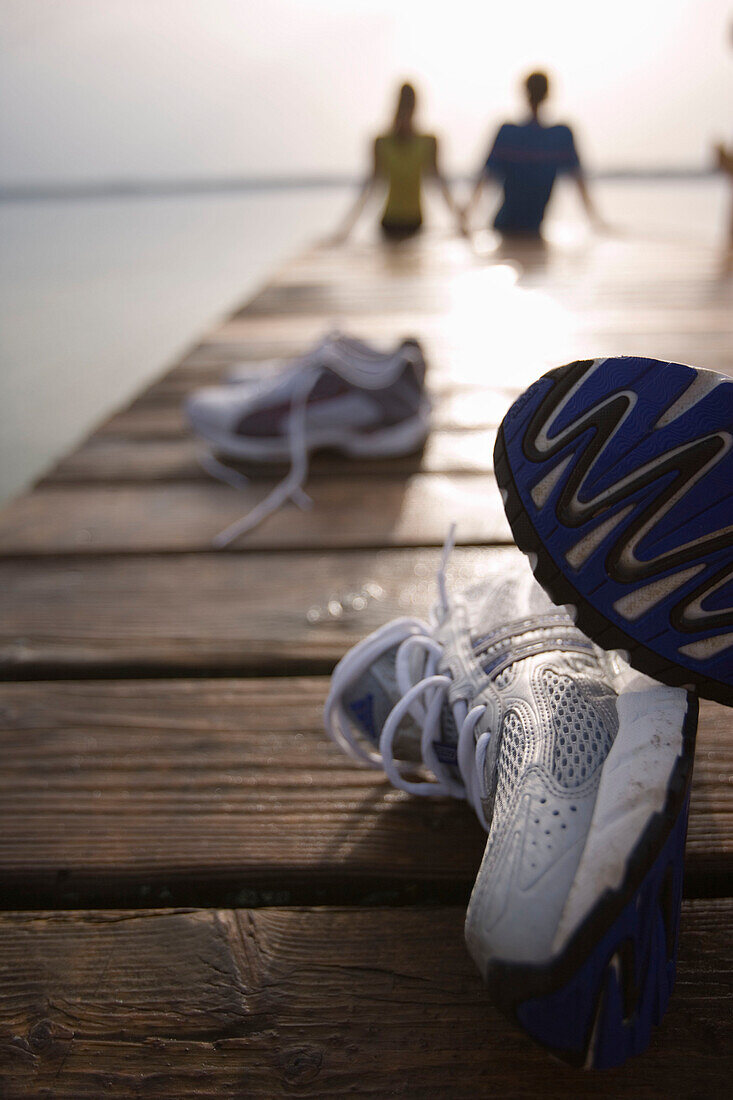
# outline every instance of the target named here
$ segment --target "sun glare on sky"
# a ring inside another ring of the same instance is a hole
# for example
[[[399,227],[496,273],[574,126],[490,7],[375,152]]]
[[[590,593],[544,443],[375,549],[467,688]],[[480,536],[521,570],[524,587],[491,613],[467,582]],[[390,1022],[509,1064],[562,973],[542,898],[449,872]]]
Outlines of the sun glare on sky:
[[[0,80],[3,108],[0,126],[3,182],[22,181],[358,172],[364,166],[366,139],[387,122],[395,84],[403,75],[414,79],[421,94],[421,121],[442,136],[449,170],[473,170],[499,120],[522,112],[517,83],[528,69],[545,66],[554,77],[552,114],[573,123],[590,167],[706,166],[712,141],[730,138],[733,73],[729,0],[619,0],[604,6],[577,0],[494,5],[458,0],[440,7],[417,0],[109,0],[1,0],[0,13],[5,58]]]

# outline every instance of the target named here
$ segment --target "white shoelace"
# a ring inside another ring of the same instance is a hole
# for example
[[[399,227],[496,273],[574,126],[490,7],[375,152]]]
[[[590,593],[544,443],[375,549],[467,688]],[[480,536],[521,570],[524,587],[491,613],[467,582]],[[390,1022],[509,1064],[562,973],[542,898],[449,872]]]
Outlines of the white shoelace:
[[[450,768],[454,767],[439,760],[433,743],[441,740],[441,714],[452,681],[449,676],[437,672],[443,650],[435,635],[449,608],[445,571],[448,556],[452,547],[453,531],[451,527],[438,574],[440,600],[428,623],[418,619],[405,617],[385,625],[351,650],[339,663],[334,671],[324,713],[326,729],[336,744],[354,759],[383,770],[394,786],[420,797],[448,796],[467,800],[484,826],[488,830],[482,803],[486,795],[484,780],[485,759],[491,731],[484,732],[476,741],[475,730],[487,707],[482,703],[469,709],[461,701],[452,708],[458,730],[457,765],[460,780]],[[370,750],[356,732],[344,705],[344,694],[378,657],[396,645],[395,677],[401,697],[389,713],[379,736],[378,751]],[[405,778],[405,773],[414,772],[417,764],[394,759],[394,742],[401,723],[408,714],[420,731],[420,753],[422,764],[434,775],[434,780],[413,781]]]
[[[330,370],[348,382],[366,389],[380,389],[392,383],[403,368],[409,354],[401,348],[385,361],[380,372],[348,364],[339,356],[336,346],[337,334],[331,334],[314,350],[292,365],[291,371],[298,374],[292,395],[287,425],[287,439],[291,465],[288,473],[271,491],[268,495],[244,516],[220,532],[212,541],[215,548],[225,548],[241,535],[253,529],[291,499],[302,511],[312,507],[312,500],[302,488],[308,476],[309,456],[307,432],[307,407],[312,391],[323,374]],[[234,488],[242,489],[250,480],[207,452],[199,457],[200,464],[212,476]]]
[[[307,367],[299,377],[292,399],[288,419],[288,442],[291,464],[289,472],[271,491],[265,498],[244,516],[219,533],[213,540],[214,548],[222,548],[232,543],[236,538],[259,525],[265,518],[276,511],[292,497],[300,508],[312,506],[312,501],[302,489],[308,473],[308,453],[306,427],[306,412],[308,399],[317,382],[325,371],[325,367]]]

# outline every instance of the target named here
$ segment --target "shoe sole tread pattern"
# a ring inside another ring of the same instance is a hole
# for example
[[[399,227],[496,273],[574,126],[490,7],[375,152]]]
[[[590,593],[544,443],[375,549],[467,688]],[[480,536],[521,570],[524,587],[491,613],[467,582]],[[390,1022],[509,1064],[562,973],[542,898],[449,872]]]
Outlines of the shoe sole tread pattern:
[[[632,665],[656,679],[675,687],[693,687],[703,696],[731,706],[733,702],[733,668],[729,683],[689,663],[678,653],[674,659],[652,647],[610,618],[613,611],[602,584],[589,592],[582,592],[584,566],[577,571],[573,581],[565,570],[559,567],[546,543],[553,540],[562,525],[558,521],[553,532],[542,539],[530,515],[527,500],[530,476],[535,487],[541,474],[526,461],[518,476],[510,463],[506,430],[509,418],[521,419],[521,426],[513,432],[513,440],[525,433],[528,419],[550,392],[550,386],[568,382],[592,365],[592,361],[568,364],[544,376],[520,397],[508,414],[498,432],[494,454],[495,475],[503,494],[506,514],[518,547],[533,558],[533,570],[538,580],[556,604],[573,606],[578,627],[604,649],[625,650]],[[716,569],[733,571],[733,534],[725,536],[717,550]],[[689,375],[693,369],[674,364],[659,365],[655,360],[638,360],[652,376],[660,372],[660,366],[687,372],[684,380],[689,386]],[[732,382],[726,393],[721,419],[733,428],[733,386]],[[733,665],[733,650],[728,650],[717,663],[718,668],[725,664]],[[674,594],[675,599],[691,586],[683,584]],[[710,376],[712,372],[696,371],[695,376]],[[668,405],[676,400],[674,392],[667,400]],[[562,472],[571,477],[572,459],[569,468]],[[512,451],[517,455],[517,446],[511,443]],[[663,599],[660,604],[668,607],[670,602]],[[558,487],[566,479],[560,477]],[[602,539],[598,549],[606,543]]]
[[[560,955],[545,965],[516,964],[493,960],[484,976],[495,1004],[515,1023],[556,1056],[577,1067],[602,1069],[618,1066],[648,1046],[653,1026],[660,1024],[674,985],[682,891],[683,865],[698,709],[696,696],[689,695],[683,733],[683,750],[668,784],[664,809],[653,816],[629,857],[622,887],[603,894]]]

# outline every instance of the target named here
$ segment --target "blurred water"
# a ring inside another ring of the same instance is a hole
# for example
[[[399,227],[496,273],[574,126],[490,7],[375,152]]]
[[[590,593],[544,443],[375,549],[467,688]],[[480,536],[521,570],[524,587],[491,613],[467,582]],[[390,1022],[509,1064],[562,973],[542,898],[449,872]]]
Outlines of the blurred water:
[[[172,362],[220,316],[232,309],[293,251],[332,228],[343,203],[330,189],[316,192],[152,198],[0,204],[0,500],[14,494]]]
[[[293,251],[334,228],[349,197],[343,188],[268,193],[0,204],[0,354],[3,360],[0,387],[0,500],[17,492],[168,365],[210,325],[248,295]],[[722,180],[687,182],[609,182],[596,185],[597,202],[608,220],[631,230],[714,243],[720,239],[728,197]],[[567,189],[558,193],[552,216],[561,223],[578,219],[576,197]]]

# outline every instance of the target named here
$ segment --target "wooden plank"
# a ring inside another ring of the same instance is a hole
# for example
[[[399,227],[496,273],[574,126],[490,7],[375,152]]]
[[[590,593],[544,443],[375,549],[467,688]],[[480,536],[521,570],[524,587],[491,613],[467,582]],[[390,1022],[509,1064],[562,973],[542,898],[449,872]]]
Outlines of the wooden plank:
[[[327,673],[350,646],[385,622],[400,615],[426,616],[437,597],[436,580],[440,552],[421,549],[316,554],[284,552],[275,562],[267,553],[154,556],[121,555],[0,561],[0,673],[9,677],[188,674],[209,671],[239,675],[260,671]],[[517,549],[454,549],[447,574],[453,589],[466,587],[483,577],[488,561],[498,555],[508,563],[520,557]]]
[[[449,399],[458,397],[465,409],[465,391],[486,403],[486,392],[500,385],[490,417],[496,423],[515,395],[545,370],[577,358],[634,354],[664,360],[686,362],[727,373],[733,372],[732,324],[691,334],[675,331],[673,314],[666,318],[662,331],[638,332],[596,330],[575,332],[571,330],[547,332],[539,354],[525,355],[519,343],[509,344],[487,339],[481,330],[460,337],[439,329],[431,334],[419,333],[429,365],[428,382],[436,408],[436,425],[451,430],[466,430],[461,407],[453,409]],[[296,337],[286,341],[228,340],[224,329],[224,339],[217,338],[217,332],[211,333],[175,366],[135,399],[128,409],[116,414],[100,429],[106,433],[123,434],[128,431],[140,434],[154,426],[151,405],[157,405],[160,425],[168,434],[181,430],[182,418],[172,418],[187,394],[197,387],[225,382],[231,369],[254,370],[270,364],[273,368],[301,354],[307,345]],[[168,418],[162,419],[162,405],[169,406]]]
[[[239,344],[227,343],[209,350],[208,345],[203,345],[195,356],[187,357],[134,398],[133,403],[136,408],[180,402],[199,381],[204,385],[236,383],[237,378],[250,379],[276,375],[306,349],[301,346],[294,348],[291,355],[281,359],[267,357],[263,360],[252,354],[249,343]],[[442,362],[440,372],[433,370],[432,364],[428,364],[428,390],[436,406],[456,395],[470,391],[476,396],[484,396],[488,392],[498,391],[498,398],[503,405],[520,391],[514,386],[503,387],[489,385],[484,352],[483,371],[479,376],[456,369],[456,364]]]
[[[558,248],[535,259],[526,249],[477,258],[467,247],[456,249],[446,240],[422,244],[405,267],[386,266],[377,249],[354,246],[337,254],[315,249],[290,265],[250,303],[206,336],[205,342],[185,356],[180,366],[102,429],[106,432],[176,436],[184,431],[179,403],[189,387],[211,380],[216,363],[222,369],[239,360],[297,355],[324,334],[338,314],[344,327],[367,338],[391,342],[416,331],[427,348],[430,384],[436,389],[468,383],[523,388],[545,369],[576,357],[630,353],[682,360],[732,373],[730,287],[719,280],[708,250],[677,242],[596,241],[592,252]],[[458,422],[438,403],[437,424],[449,427],[466,426],[459,413]],[[473,411],[471,425],[495,424],[497,418]],[[169,404],[158,407],[164,394]]]
[[[368,910],[1,916],[0,1055],[12,1067],[0,1084],[2,1096],[197,1095],[466,1095],[566,1095],[578,1090],[578,1076],[555,1066],[505,1026],[490,1006],[462,945],[462,908],[422,911],[415,902],[465,902],[485,840],[474,817],[463,804],[411,799],[341,756],[319,728],[326,679],[12,682],[1,687],[0,870],[5,906],[366,903]],[[587,248],[472,256],[462,241],[428,240],[394,255],[372,246],[313,252],[295,262],[128,409],[117,415],[45,487],[13,505],[0,522],[0,577],[9,586],[2,640],[6,673],[68,675],[322,671],[365,632],[401,611],[422,613],[434,597],[435,551],[362,553],[360,547],[439,545],[452,518],[464,543],[509,537],[490,471],[491,433],[514,393],[546,369],[573,358],[631,351],[733,371],[731,285],[717,280],[710,249],[604,239]],[[422,460],[352,469],[317,459],[313,473],[314,512],[286,509],[241,543],[245,554],[207,554],[212,535],[248,509],[273,483],[258,480],[242,495],[204,480],[195,469],[180,402],[187,391],[239,360],[301,352],[336,318],[347,329],[387,343],[416,330],[429,355],[437,428]],[[687,902],[680,995],[649,1055],[617,1074],[582,1079],[585,1095],[722,1095],[730,1075],[730,986],[731,902]],[[704,705],[695,773],[686,882],[688,895],[730,894],[733,865],[733,745],[730,712]],[[329,600],[365,591],[363,610],[335,618]],[[484,552],[457,552],[454,568],[479,568]]]
[[[353,325],[369,324],[372,316],[415,316],[419,325],[424,316],[446,316],[455,309],[457,298],[446,275],[432,280],[416,280],[409,285],[390,279],[334,284],[323,282],[310,285],[291,284],[269,285],[229,318],[228,324],[286,316],[296,319],[317,319],[325,327],[335,319],[348,318]],[[611,327],[618,328],[616,319],[622,309],[626,313],[631,308],[651,318],[654,326],[660,310],[678,309],[683,314],[676,321],[680,330],[693,331],[698,327],[694,319],[702,314],[713,318],[713,325],[724,321],[721,303],[700,303],[700,281],[673,276],[666,284],[660,281],[658,271],[653,271],[654,281],[644,292],[637,281],[645,273],[637,270],[612,283],[610,279],[583,284],[569,280],[564,284],[556,278],[544,284],[553,299],[573,308],[573,312],[613,318]],[[462,290],[484,286],[492,273],[491,267],[459,273]],[[515,284],[509,292],[518,297],[526,291],[524,287]]]
[[[318,320],[305,327],[292,324],[285,318],[274,318],[266,325],[247,325],[244,330],[238,324],[236,338],[231,338],[227,323],[207,333],[200,343],[190,350],[168,374],[161,378],[158,385],[223,381],[233,366],[246,366],[273,360],[289,361],[300,355],[325,333]],[[431,325],[429,331],[421,325],[418,331],[411,323],[400,329],[393,323],[387,325],[370,317],[349,331],[350,335],[372,341],[386,349],[407,335],[418,338],[423,348],[428,366],[428,385],[436,393],[480,380],[479,367],[487,375],[487,365],[491,363],[491,346],[485,338],[466,340],[466,334],[438,325]]]
[[[733,369],[733,353],[729,332],[708,331],[691,335],[668,329],[663,332],[635,334],[632,340],[626,333],[592,332],[580,338],[566,338],[549,346],[540,361],[534,360],[528,366],[539,373],[543,366],[557,366],[571,359],[591,356],[633,354],[666,360],[686,362],[725,372]],[[288,360],[303,352],[303,344],[297,340],[259,343],[252,341],[230,343],[216,341],[208,342],[208,338],[193,349],[155,385],[155,389],[161,396],[165,394],[181,399],[194,387],[223,381],[233,366],[250,367],[263,360]],[[434,391],[474,384],[490,377],[491,346],[486,342],[481,346],[477,340],[469,357],[465,348],[459,356],[445,338],[425,339],[421,332],[420,336],[429,362],[429,382]]]
[[[110,418],[95,434],[93,439],[102,436],[127,437],[135,439],[191,437],[192,433],[184,414],[181,397],[166,390],[144,394],[126,409]],[[456,432],[497,427],[518,391],[507,388],[479,388],[473,385],[444,394],[434,394],[434,405],[431,420],[433,430]]]
[[[377,896],[394,901],[466,898],[486,841],[477,821],[464,805],[449,801],[430,805],[389,788],[379,773],[357,767],[325,738],[321,715],[328,680],[164,681],[4,684],[0,689],[4,704],[0,809],[0,868],[5,906],[64,906],[124,904],[246,904],[270,900],[279,903],[360,900]]]
[[[325,738],[321,716],[328,680],[303,679],[110,681],[10,683],[0,686],[3,769],[0,773],[0,870],[6,906],[78,907],[87,905],[304,903],[356,901],[467,900],[486,839],[470,809],[458,801],[414,798],[391,787],[379,772],[357,766]],[[730,710],[704,703],[696,761],[687,851],[687,892],[694,895],[729,892],[733,867],[733,746]]]
[[[199,460],[200,446],[193,438],[171,439],[116,437],[104,433],[93,437],[56,466],[42,484],[190,481],[210,482],[211,475],[204,470]],[[312,456],[309,468],[309,479],[336,475],[356,477],[386,476],[407,477],[420,471],[439,474],[491,473],[493,468],[493,450],[496,434],[494,428],[455,432],[433,431],[421,452],[397,458],[351,459],[340,454],[321,452]],[[250,478],[260,479],[264,476],[284,476],[288,468],[287,463],[234,464],[236,468]]]
[[[719,278],[718,262],[707,247],[684,241],[613,239],[541,250],[508,246],[472,253],[464,242],[424,241],[393,264],[377,246],[356,244],[340,251],[314,250],[293,262],[255,300],[207,337],[206,345],[186,360],[188,369],[220,354],[226,362],[258,345],[294,355],[332,325],[335,316],[343,327],[373,339],[393,340],[417,328],[432,357],[431,377],[461,377],[463,366],[480,360],[493,385],[503,363],[514,385],[525,386],[541,371],[572,358],[634,352],[731,371],[731,286]],[[450,349],[448,363],[442,362],[445,349]]]
[[[392,342],[417,331],[420,339],[449,335],[458,348],[479,338],[484,349],[509,347],[512,334],[525,359],[529,349],[540,350],[543,339],[555,342],[581,336],[587,339],[597,333],[634,339],[638,336],[660,337],[664,334],[688,338],[709,333],[720,335],[730,332],[730,298],[722,299],[717,307],[701,308],[699,302],[690,302],[683,291],[678,298],[647,305],[631,294],[628,302],[620,302],[610,295],[603,304],[578,302],[575,308],[551,297],[544,283],[541,296],[523,287],[515,288],[500,301],[492,302],[489,296],[468,308],[458,301],[450,312],[420,315],[418,327],[412,313],[345,313],[338,320],[345,331],[360,333],[376,341]],[[332,322],[328,314],[300,316],[278,315],[262,317],[245,314],[228,321],[207,337],[208,342],[238,343],[251,340],[290,340],[301,348],[320,338]],[[468,327],[465,332],[458,331],[459,320]],[[525,332],[521,327],[522,318],[530,325]],[[537,331],[536,326],[544,324],[545,332]],[[629,274],[629,280],[636,280],[638,273]]]
[[[271,283],[265,287],[231,317],[235,320],[244,317],[292,316],[315,315],[327,318],[350,314],[385,312],[435,313],[443,311],[450,306],[451,294],[445,278],[401,280],[381,278],[381,280],[313,281],[302,283]]]
[[[390,346],[408,336],[417,337],[425,349],[429,365],[429,385],[483,380],[487,386],[523,388],[548,366],[558,365],[556,357],[565,349],[577,348],[577,324],[566,310],[547,298],[524,291],[516,296],[492,295],[492,288],[479,289],[470,305],[459,300],[450,314],[420,316],[418,326],[413,314],[378,314],[345,316],[339,320],[344,331],[385,346]],[[245,318],[227,322],[205,337],[207,357],[218,353],[226,363],[245,346],[289,347],[297,354],[321,338],[331,325],[330,319],[323,317],[293,318],[285,315],[262,318]]]
[[[419,241],[393,264],[376,242],[365,246],[352,243],[347,249],[311,249],[287,265],[238,313],[308,314],[363,308],[407,308],[438,312],[445,308],[445,292],[456,278],[483,283],[489,278],[512,273],[515,284],[519,279],[546,284],[551,293],[584,303],[608,297],[642,303],[678,297],[689,308],[711,307],[720,295],[720,276],[707,245],[687,241],[596,238],[591,244],[539,246],[532,243],[503,241],[494,249],[474,248],[467,242]],[[635,287],[633,276],[648,276]]]
[[[0,914],[2,953],[0,1052],[6,1100],[149,1096],[174,1098],[387,1096],[468,1098],[501,1095],[522,1098],[573,1096],[647,1098],[725,1097],[733,1068],[730,1012],[733,930],[733,901],[728,900],[684,902],[676,992],[648,1050],[617,1070],[583,1074],[551,1059],[508,1023],[492,1005],[463,943],[463,907],[398,910],[289,909]]]
[[[473,387],[494,385],[498,373],[508,394],[529,384],[545,371],[573,360],[603,356],[636,355],[676,362],[688,363],[733,375],[732,331],[681,334],[666,328],[663,332],[641,333],[611,333],[594,330],[584,333],[548,339],[539,353],[528,356],[477,342],[458,350],[443,347],[438,351],[434,350],[437,340],[421,339],[430,360],[429,384],[434,395],[449,389],[456,393]],[[224,382],[229,370],[258,360],[257,345],[245,341],[201,344],[155,386],[155,399],[159,402],[182,402],[187,394],[197,387]],[[112,420],[102,430],[123,435],[128,422],[131,430],[139,431],[134,418],[125,413],[123,419]],[[274,349],[272,355],[296,356],[303,346],[290,344]],[[166,426],[172,431],[173,424],[170,420]],[[450,431],[450,420],[444,426]]]
[[[254,482],[240,491],[213,481],[204,483],[98,487],[82,485],[41,488],[11,503],[0,516],[0,554],[130,553],[209,551],[215,536],[246,513],[263,498],[274,482]],[[397,478],[345,478],[314,481],[309,487],[314,507],[301,513],[292,506],[282,509],[240,540],[237,549],[322,549],[430,545],[442,545],[451,522],[457,522],[459,542],[466,544],[508,543],[512,540],[493,476],[454,475],[446,476],[420,473],[404,480]]]

